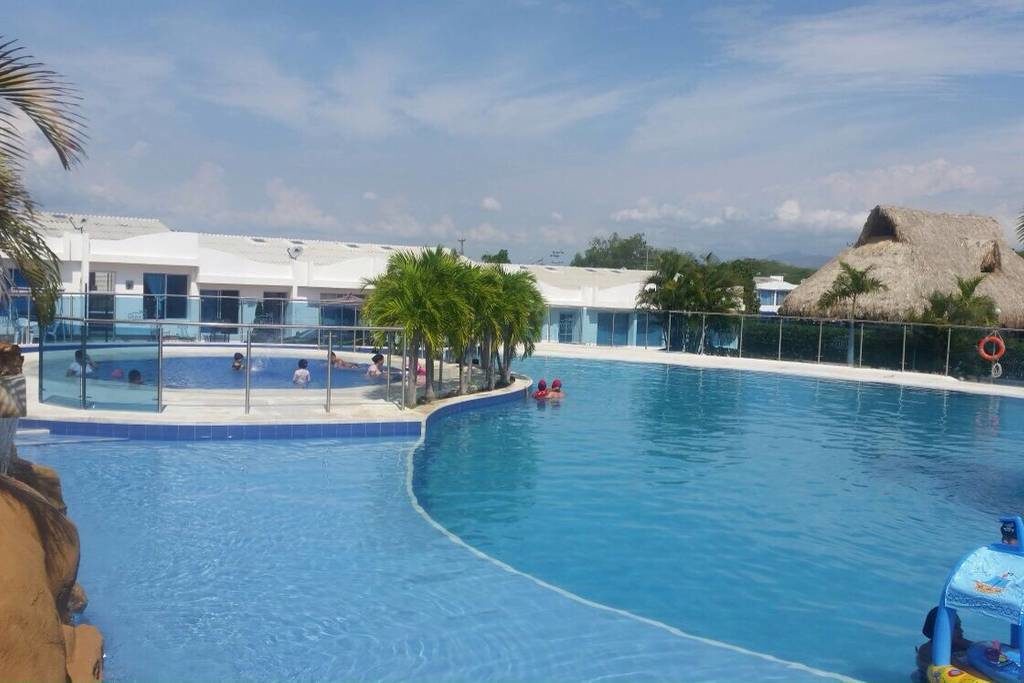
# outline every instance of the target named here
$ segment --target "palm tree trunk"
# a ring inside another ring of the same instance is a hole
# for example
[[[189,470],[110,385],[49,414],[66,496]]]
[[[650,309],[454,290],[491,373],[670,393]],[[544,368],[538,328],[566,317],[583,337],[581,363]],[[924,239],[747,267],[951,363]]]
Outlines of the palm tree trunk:
[[[502,383],[507,386],[510,382],[511,378],[510,374],[511,358],[513,351],[513,346],[510,339],[505,339],[503,342],[500,367]]]

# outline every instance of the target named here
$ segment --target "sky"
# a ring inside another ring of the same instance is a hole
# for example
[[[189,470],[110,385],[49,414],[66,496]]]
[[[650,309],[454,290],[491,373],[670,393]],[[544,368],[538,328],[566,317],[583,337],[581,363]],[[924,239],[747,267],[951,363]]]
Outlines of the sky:
[[[727,256],[777,257],[814,266],[855,240],[869,210],[878,203],[997,216],[1010,236],[1024,203],[1024,0],[889,3],[763,2],[725,4],[644,0],[511,0],[420,2],[109,2],[33,0],[4,9],[7,34],[77,87],[90,136],[85,163],[66,173],[38,135],[26,127],[31,156],[25,170],[30,188],[46,210],[161,218],[174,229],[458,247],[473,257],[505,247],[517,263],[566,261],[597,234],[642,232],[653,245]]]

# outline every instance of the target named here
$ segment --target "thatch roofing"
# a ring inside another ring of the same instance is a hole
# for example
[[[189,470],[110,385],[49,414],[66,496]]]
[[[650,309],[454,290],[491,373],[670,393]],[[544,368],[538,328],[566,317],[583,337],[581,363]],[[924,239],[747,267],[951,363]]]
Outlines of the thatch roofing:
[[[928,295],[937,290],[945,292],[955,291],[955,276],[967,278],[985,274],[977,293],[991,296],[1000,311],[1000,323],[1013,327],[1024,327],[1024,261],[1008,244],[998,221],[990,217],[941,213],[887,206],[877,206],[871,211],[856,243],[839,254],[790,292],[780,308],[779,314],[842,318],[850,316],[848,303],[825,311],[818,308],[818,299],[832,284],[840,270],[840,260],[859,269],[873,266],[871,275],[881,280],[889,288],[857,299],[857,318],[901,321],[925,308]]]

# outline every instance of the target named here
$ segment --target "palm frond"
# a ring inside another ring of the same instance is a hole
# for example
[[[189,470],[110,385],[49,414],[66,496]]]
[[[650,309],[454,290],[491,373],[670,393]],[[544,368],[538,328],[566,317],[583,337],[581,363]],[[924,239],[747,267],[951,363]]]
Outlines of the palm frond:
[[[33,60],[15,40],[0,41],[0,154],[15,160],[25,159],[26,155],[23,138],[15,123],[15,110],[24,113],[40,130],[57,154],[63,167],[67,169],[84,159],[84,147],[86,138],[84,121],[78,110],[80,97],[56,72]]]

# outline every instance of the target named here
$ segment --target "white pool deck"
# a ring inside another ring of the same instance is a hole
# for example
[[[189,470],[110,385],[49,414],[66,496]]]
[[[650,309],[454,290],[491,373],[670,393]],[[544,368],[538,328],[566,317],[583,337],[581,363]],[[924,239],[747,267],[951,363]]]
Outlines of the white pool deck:
[[[813,378],[889,384],[936,390],[1024,398],[1024,387],[1009,385],[967,381],[941,375],[868,368],[851,367],[840,365],[701,355],[683,352],[667,352],[661,349],[646,349],[630,347],[603,347],[540,343],[534,352],[537,356],[677,365],[696,368],[723,369],[774,373]]]

